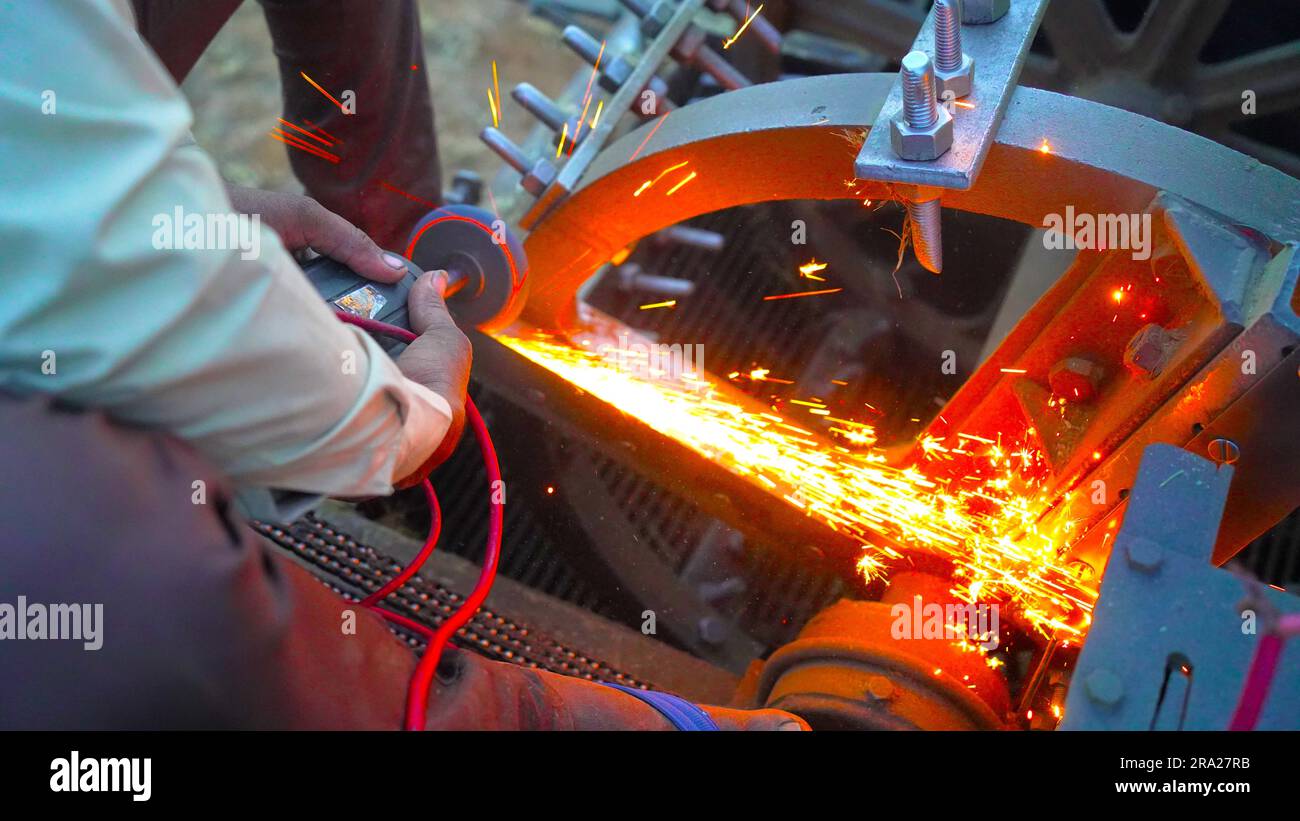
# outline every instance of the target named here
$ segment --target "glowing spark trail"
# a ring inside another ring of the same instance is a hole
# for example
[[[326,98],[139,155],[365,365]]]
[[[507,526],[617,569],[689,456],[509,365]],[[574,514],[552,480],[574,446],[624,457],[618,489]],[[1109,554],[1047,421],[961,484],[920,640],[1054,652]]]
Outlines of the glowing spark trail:
[[[1085,634],[1097,593],[1094,582],[1080,578],[1063,562],[1057,549],[1067,541],[1068,532],[1040,532],[1039,519],[1049,502],[1040,486],[1048,471],[1039,451],[1023,444],[969,436],[955,449],[932,437],[919,442],[924,455],[916,465],[903,468],[890,465],[875,444],[875,429],[869,424],[829,416],[824,403],[799,400],[811,428],[834,423],[831,431],[844,445],[829,441],[775,413],[757,411],[729,398],[715,383],[698,377],[638,376],[598,352],[581,349],[555,337],[536,333],[526,336],[498,336],[499,341],[577,387],[770,492],[839,533],[847,534],[864,546],[858,569],[870,578],[911,551],[940,556],[953,564],[953,593],[967,601],[999,601],[1044,635],[1080,636]],[[751,373],[756,382],[768,374],[758,367]]]
[[[346,114],[348,113],[344,105],[338,100],[302,71],[300,71],[300,75],[309,83],[338,107],[342,111]]]
[[[731,45],[735,43],[758,15],[763,10],[764,6],[760,4],[731,38],[725,41],[723,45],[724,50],[729,49]]]

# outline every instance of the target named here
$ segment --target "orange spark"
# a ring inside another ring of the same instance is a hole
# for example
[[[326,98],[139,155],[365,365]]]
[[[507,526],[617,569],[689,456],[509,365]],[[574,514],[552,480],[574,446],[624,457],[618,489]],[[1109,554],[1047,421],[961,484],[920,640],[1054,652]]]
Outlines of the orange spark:
[[[495,91],[494,98],[490,96],[490,100],[495,101],[494,112],[494,126],[499,126],[500,118],[499,120],[501,95],[498,75],[497,64],[494,59],[492,63],[493,87]]]
[[[632,196],[638,197],[647,190],[655,185],[668,174],[689,164],[689,161],[684,161],[675,165],[669,167],[660,172],[658,176],[650,180],[645,181]]]
[[[675,299],[661,302],[646,304],[640,306],[640,310],[646,310],[675,307],[677,303]]]
[[[843,445],[746,403],[701,373],[674,379],[639,376],[596,352],[546,334],[498,335],[500,342],[600,401],[652,425],[659,432],[862,546],[857,568],[866,576],[878,577],[910,551],[935,555],[953,563],[953,588],[963,601],[1001,601],[1041,635],[1075,639],[1084,636],[1097,595],[1096,582],[1076,575],[1061,558],[1073,523],[1056,524],[1042,515],[1056,502],[1043,491],[1051,473],[1040,450],[1020,441],[991,441],[990,437],[966,436],[961,448],[947,448],[940,440],[923,440],[920,459],[906,467],[893,466],[876,444],[845,437]],[[868,439],[874,435],[866,425],[817,413],[840,429]],[[755,382],[772,380],[765,367],[755,366],[749,375]],[[790,405],[825,412],[818,402],[802,399]],[[1024,459],[999,456],[1024,451]]]
[[[692,171],[688,176],[680,181],[673,187],[667,191],[666,196],[671,196],[674,194],[684,186],[698,176],[698,172]]]
[[[825,279],[815,275],[819,272],[825,270],[829,265],[825,263],[818,263],[815,258],[799,268],[800,274],[806,278],[817,281],[825,281]]]
[[[337,164],[341,158],[334,154],[304,141],[276,127],[268,136],[305,152]]]
[[[628,161],[629,163],[635,160],[667,118],[671,112],[664,113],[630,157]]]
[[[724,50],[729,49],[731,45],[735,43],[744,32],[763,9],[764,5],[760,4],[756,10],[746,19],[742,25],[731,38],[724,42],[723,47]]]
[[[346,114],[348,113],[344,105],[331,95],[304,72],[300,71],[301,76],[321,93],[334,103],[342,111]]]
[[[763,296],[763,300],[768,301],[829,294],[841,292],[844,288],[833,288],[833,289],[799,292],[787,294]]]

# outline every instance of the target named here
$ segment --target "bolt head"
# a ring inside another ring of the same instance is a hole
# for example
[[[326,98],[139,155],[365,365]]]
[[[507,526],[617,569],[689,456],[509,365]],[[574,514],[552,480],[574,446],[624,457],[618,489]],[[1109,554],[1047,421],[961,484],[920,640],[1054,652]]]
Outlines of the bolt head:
[[[1163,562],[1164,556],[1164,551],[1161,545],[1149,539],[1141,537],[1134,537],[1127,540],[1125,551],[1128,563],[1132,568],[1148,573],[1153,572],[1159,568]]]
[[[866,695],[874,701],[879,702],[891,700],[894,696],[896,691],[893,682],[884,676],[876,675],[870,677],[867,682]]]
[[[1009,11],[1010,5],[1010,0],[964,0],[962,4],[962,23],[970,25],[979,25],[991,23],[997,21]]]
[[[1104,707],[1112,707],[1116,705],[1123,699],[1124,691],[1123,681],[1115,672],[1107,668],[1098,668],[1087,675],[1084,682],[1085,690],[1090,700]]]
[[[961,99],[970,95],[973,88],[974,64],[973,58],[969,55],[963,54],[962,64],[958,69],[946,72],[935,66],[933,71],[936,85],[936,96],[941,103],[949,99]]]
[[[545,159],[535,164],[531,170],[523,176],[520,183],[523,188],[535,197],[539,197],[556,178],[557,172],[554,166]]]
[[[951,148],[953,141],[953,124],[952,117],[943,106],[938,106],[938,118],[929,129],[914,129],[907,125],[901,113],[891,121],[891,144],[896,155],[902,159],[913,161],[931,161],[941,156]]]
[[[1132,373],[1149,378],[1159,374],[1177,341],[1165,328],[1156,324],[1148,324],[1139,330],[1130,340],[1126,347],[1123,359],[1125,365]]]
[[[1048,381],[1053,393],[1069,402],[1088,402],[1095,396],[1105,372],[1100,366],[1088,359],[1080,357],[1069,357],[1057,363],[1049,373]]]
[[[675,11],[675,5],[667,0],[660,0],[653,4],[644,18],[642,18],[641,25],[642,32],[649,37],[657,36],[670,22]]]

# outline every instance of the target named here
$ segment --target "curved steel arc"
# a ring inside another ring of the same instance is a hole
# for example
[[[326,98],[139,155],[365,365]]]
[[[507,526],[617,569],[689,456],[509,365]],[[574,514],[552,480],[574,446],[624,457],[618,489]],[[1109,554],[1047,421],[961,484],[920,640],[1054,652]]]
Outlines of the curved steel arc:
[[[533,273],[533,290],[523,317],[544,329],[572,329],[577,322],[575,295],[584,281],[617,252],[649,234],[698,215],[740,205],[773,200],[891,198],[900,194],[879,183],[854,180],[854,157],[895,78],[893,74],[827,75],[755,86],[731,92],[679,109],[624,136],[597,156],[578,188],[540,221],[525,242]],[[1167,191],[1272,237],[1300,236],[1300,182],[1244,154],[1146,117],[1077,98],[1021,86],[1015,93],[978,181],[970,191],[942,191],[942,205],[1041,226],[1046,215],[1062,213],[1067,204],[1080,213],[1130,213],[1143,211],[1158,191]]]

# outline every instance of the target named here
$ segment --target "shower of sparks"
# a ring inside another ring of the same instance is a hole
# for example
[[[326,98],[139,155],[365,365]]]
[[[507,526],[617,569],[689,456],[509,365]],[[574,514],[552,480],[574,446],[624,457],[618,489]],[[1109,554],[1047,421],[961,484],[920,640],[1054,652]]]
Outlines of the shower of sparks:
[[[760,4],[748,17],[732,37],[725,41],[723,45],[724,50],[729,49],[740,37],[747,29],[756,17],[762,12],[764,5]]]
[[[579,388],[751,482],[864,547],[857,567],[868,578],[881,575],[908,550],[932,554],[952,561],[954,594],[967,602],[1000,602],[1044,635],[1081,636],[1086,632],[1097,593],[1095,583],[1076,575],[1059,556],[1073,526],[1067,522],[1060,532],[1040,532],[1039,518],[1050,502],[1041,486],[1048,472],[1041,452],[1028,445],[966,435],[953,448],[930,436],[920,442],[923,457],[907,468],[891,467],[875,444],[875,429],[870,424],[832,416],[823,401],[789,402],[790,414],[808,414],[806,428],[796,424],[799,419],[747,407],[729,398],[708,379],[654,373],[643,377],[595,352],[578,348],[556,337],[537,333],[526,336],[499,336],[500,342]],[[827,441],[810,430],[830,424],[835,441]],[[758,367],[749,375],[754,380],[773,381]]]

